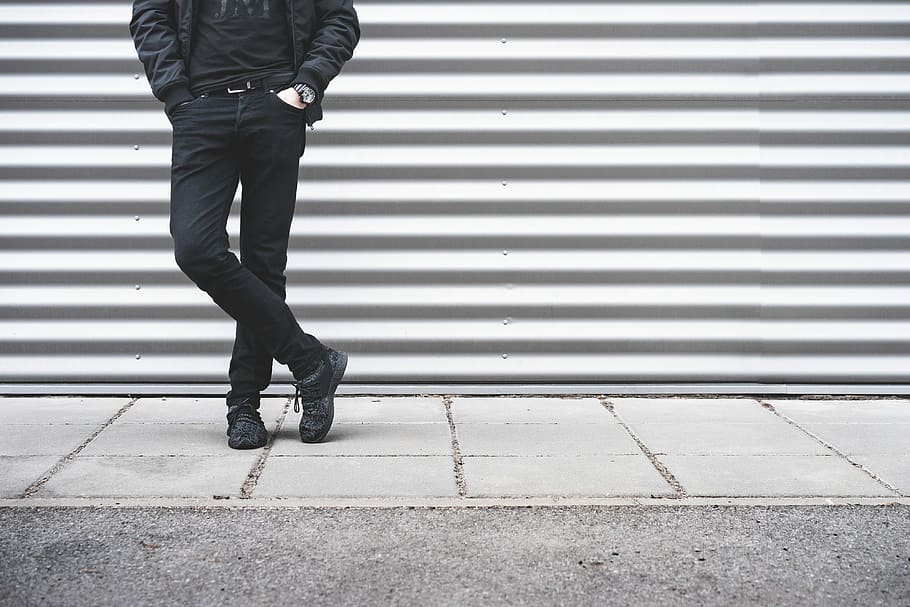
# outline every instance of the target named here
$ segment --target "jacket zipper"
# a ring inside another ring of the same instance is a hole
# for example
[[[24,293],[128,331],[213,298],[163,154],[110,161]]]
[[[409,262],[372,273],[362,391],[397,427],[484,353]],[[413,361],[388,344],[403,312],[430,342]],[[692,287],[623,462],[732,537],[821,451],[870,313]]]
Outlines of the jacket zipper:
[[[189,61],[191,49],[192,29],[192,25],[194,6],[196,0],[186,0],[187,6],[188,22],[189,26],[186,31],[186,52],[183,58],[186,70],[189,70]],[[180,17],[178,13],[178,29],[180,25]]]
[[[286,8],[288,15],[288,24],[290,31],[290,35],[292,50],[292,64],[294,72],[298,69],[297,62],[296,48],[294,32],[293,13],[293,0],[287,0],[286,4]]]

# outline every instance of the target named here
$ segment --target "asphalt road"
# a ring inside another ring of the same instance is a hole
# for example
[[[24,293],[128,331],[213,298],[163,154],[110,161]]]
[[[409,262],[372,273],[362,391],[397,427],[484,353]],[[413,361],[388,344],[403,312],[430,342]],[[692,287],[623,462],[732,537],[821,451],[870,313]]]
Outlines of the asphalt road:
[[[272,509],[186,508],[2,508],[0,512],[0,605],[244,605],[275,604],[359,605],[374,604],[417,605],[519,604],[550,605],[910,605],[910,506],[592,506],[517,508]]]

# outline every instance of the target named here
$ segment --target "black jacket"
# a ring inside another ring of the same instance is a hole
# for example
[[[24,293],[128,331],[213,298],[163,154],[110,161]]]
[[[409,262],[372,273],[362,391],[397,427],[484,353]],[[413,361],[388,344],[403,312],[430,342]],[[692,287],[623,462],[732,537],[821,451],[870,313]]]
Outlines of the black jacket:
[[[288,18],[293,52],[294,66],[297,71],[295,82],[305,82],[317,91],[316,101],[306,107],[306,121],[310,125],[322,118],[322,102],[325,89],[351,57],[360,37],[359,21],[351,0],[287,0]],[[188,87],[187,68],[191,42],[194,4],[193,0],[133,0],[129,30],[149,81],[154,96],[165,103],[165,111],[169,113],[180,102],[194,98]]]

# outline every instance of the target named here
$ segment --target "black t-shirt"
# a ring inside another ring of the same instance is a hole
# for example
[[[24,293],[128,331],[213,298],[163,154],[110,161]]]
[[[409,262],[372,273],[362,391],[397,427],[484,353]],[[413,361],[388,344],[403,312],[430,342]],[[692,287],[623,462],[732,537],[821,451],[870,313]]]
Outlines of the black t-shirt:
[[[287,14],[286,0],[199,0],[194,18],[194,26],[188,69],[189,88],[195,96],[204,90],[239,80],[259,78],[278,74],[286,76],[289,84],[295,75]]]

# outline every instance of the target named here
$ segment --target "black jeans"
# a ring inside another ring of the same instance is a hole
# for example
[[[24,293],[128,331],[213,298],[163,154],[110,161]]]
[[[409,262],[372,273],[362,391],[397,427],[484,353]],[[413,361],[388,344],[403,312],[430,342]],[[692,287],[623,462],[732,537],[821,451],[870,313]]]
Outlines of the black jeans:
[[[305,376],[318,362],[323,347],[319,339],[303,331],[285,301],[287,252],[290,228],[295,208],[299,166],[306,142],[305,112],[282,101],[275,93],[287,85],[222,96],[204,93],[169,114],[173,132],[171,174],[170,233],[173,239],[175,260],[180,269],[237,323],[232,357],[229,366],[230,390],[227,395],[228,404],[248,396],[257,397],[271,382],[273,358],[287,365],[297,380]],[[242,185],[240,244],[240,260],[230,251],[226,224],[239,181]]]

